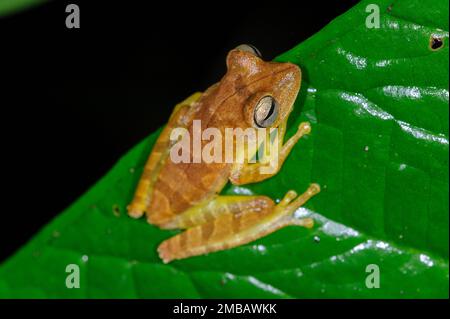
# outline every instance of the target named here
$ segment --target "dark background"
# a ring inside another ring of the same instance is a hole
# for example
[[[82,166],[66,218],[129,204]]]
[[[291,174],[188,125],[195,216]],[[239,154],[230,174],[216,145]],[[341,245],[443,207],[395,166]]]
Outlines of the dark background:
[[[85,191],[110,168],[130,148],[165,122],[175,104],[196,91],[201,90],[218,81],[225,71],[225,59],[227,51],[241,43],[251,43],[261,51],[265,59],[269,60],[300,43],[318,31],[334,18],[352,7],[358,1],[243,1],[210,1],[206,3],[161,1],[118,2],[93,0],[86,1],[53,1],[7,17],[0,20],[0,100],[2,127],[2,205],[0,225],[0,261],[9,256],[45,224]],[[81,29],[67,29],[65,8],[70,2],[80,5]]]

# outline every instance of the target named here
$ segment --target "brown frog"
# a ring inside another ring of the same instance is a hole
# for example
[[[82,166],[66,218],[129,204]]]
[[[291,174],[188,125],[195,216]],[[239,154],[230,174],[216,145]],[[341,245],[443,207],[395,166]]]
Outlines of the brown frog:
[[[131,217],[138,218],[146,214],[148,222],[164,229],[185,229],[185,231],[162,242],[158,248],[159,255],[164,262],[231,248],[248,243],[288,225],[314,226],[311,218],[297,219],[292,214],[309,199],[320,191],[319,185],[311,184],[307,191],[298,197],[294,190],[289,190],[278,204],[266,196],[223,196],[219,194],[228,181],[235,185],[258,182],[277,174],[287,156],[300,138],[312,129],[307,121],[300,124],[296,133],[273,152],[266,161],[253,162],[249,159],[256,150],[235,143],[231,144],[238,154],[244,154],[244,161],[234,162],[215,162],[195,161],[192,154],[189,162],[175,162],[170,158],[171,150],[179,141],[170,137],[174,129],[183,128],[190,134],[195,134],[194,120],[201,121],[202,129],[215,128],[223,133],[228,128],[278,129],[276,143],[283,143],[287,121],[301,84],[301,72],[299,66],[289,63],[264,62],[257,51],[253,46],[241,45],[227,54],[227,72],[220,82],[212,86],[203,93],[196,93],[176,106],[166,126],[156,141],[136,190],[134,198],[127,210]],[[231,146],[221,142],[220,150],[224,152]],[[275,143],[268,138],[266,144]],[[273,169],[264,171],[264,167]],[[202,141],[203,147],[207,141]]]

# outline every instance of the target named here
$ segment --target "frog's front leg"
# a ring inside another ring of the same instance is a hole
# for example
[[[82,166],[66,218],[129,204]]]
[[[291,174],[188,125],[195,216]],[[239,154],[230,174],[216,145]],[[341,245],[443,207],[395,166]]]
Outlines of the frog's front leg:
[[[293,147],[299,140],[303,136],[310,133],[311,129],[311,126],[309,122],[301,122],[296,133],[280,147],[277,148],[278,153],[270,152],[269,158],[262,162],[252,164],[246,163],[234,165],[230,178],[231,182],[236,185],[240,185],[262,181],[277,174],[281,168],[285,160],[291,151]],[[280,124],[277,138],[273,143],[283,142],[286,129],[286,121]]]
[[[305,203],[309,199],[320,191],[318,184],[312,184],[305,193],[299,196],[293,191],[287,192],[284,198],[276,206],[270,198],[259,196],[254,197],[249,200],[247,196],[239,196],[241,200],[232,195],[229,202],[223,201],[225,208],[221,209],[220,205],[216,207],[218,211],[214,218],[189,228],[182,233],[168,239],[161,243],[158,249],[161,259],[166,263],[176,259],[180,259],[235,247],[253,241],[269,234],[283,227],[291,225],[303,226],[309,228],[313,226],[313,220],[309,218],[298,219],[293,216],[294,211]],[[240,203],[242,210],[236,210]]]

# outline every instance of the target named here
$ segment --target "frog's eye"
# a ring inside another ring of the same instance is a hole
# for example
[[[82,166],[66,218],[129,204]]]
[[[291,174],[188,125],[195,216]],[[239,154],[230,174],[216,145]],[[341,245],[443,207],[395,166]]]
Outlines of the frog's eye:
[[[260,58],[262,58],[262,54],[260,52],[257,48],[250,44],[241,44],[234,49],[238,50],[248,52]]]
[[[254,111],[254,121],[257,126],[263,128],[269,127],[274,123],[278,116],[278,104],[275,99],[271,96],[264,96],[257,104]]]

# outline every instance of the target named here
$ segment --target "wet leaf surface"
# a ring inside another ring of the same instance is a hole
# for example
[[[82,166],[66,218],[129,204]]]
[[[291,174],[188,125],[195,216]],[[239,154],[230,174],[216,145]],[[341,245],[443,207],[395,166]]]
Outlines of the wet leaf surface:
[[[296,213],[302,216],[311,216],[317,221],[313,230],[289,227],[250,244],[229,250],[179,261],[163,265],[156,254],[157,245],[177,231],[165,231],[126,216],[125,208],[130,200],[143,166],[158,132],[153,134],[126,154],[111,171],[81,198],[0,267],[0,297],[103,298],[127,297],[158,298],[204,297],[301,298],[431,297],[448,298],[449,285],[448,268],[449,239],[448,170],[449,123],[448,118],[448,1],[374,1],[364,1],[332,22],[316,35],[276,59],[297,63],[303,70],[302,88],[289,124],[291,135],[301,121],[309,120],[313,125],[313,133],[299,142],[278,175],[264,182],[244,187],[227,187],[223,193],[259,193],[278,199],[290,188],[302,192],[312,181],[322,185],[322,192]],[[81,289],[67,289],[65,285],[67,264],[79,264],[81,272]],[[380,29],[366,28],[366,5],[377,2],[381,12]],[[366,287],[367,266],[373,264],[379,267],[381,280],[379,290]],[[433,37],[441,38],[442,44],[437,50],[431,46]]]

